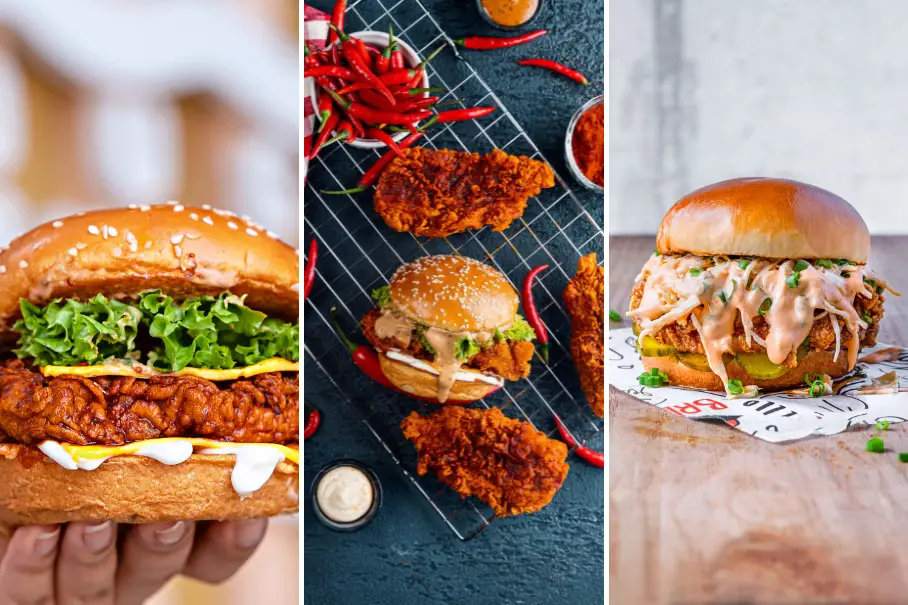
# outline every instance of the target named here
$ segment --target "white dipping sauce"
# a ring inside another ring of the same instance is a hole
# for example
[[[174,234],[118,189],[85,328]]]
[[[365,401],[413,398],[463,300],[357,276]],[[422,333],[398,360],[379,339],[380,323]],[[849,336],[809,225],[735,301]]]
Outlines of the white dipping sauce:
[[[328,471],[321,479],[317,487],[316,494],[317,503],[322,513],[329,519],[338,523],[352,523],[366,515],[374,501],[374,491],[372,483],[366,473],[354,466],[339,466]]]

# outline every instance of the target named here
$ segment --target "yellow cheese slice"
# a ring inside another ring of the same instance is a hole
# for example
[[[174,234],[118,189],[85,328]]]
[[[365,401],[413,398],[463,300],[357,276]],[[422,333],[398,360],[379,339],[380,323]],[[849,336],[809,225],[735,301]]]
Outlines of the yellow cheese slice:
[[[274,448],[278,449],[289,462],[299,465],[299,450],[284,445],[267,443],[259,444],[248,444],[233,442],[225,442],[201,438],[161,438],[157,439],[133,442],[120,446],[111,446],[93,445],[85,446],[61,443],[62,448],[77,461],[88,460],[106,459],[115,456],[133,454],[152,443],[185,442],[191,443],[195,449],[232,449],[245,446],[258,446]]]
[[[117,376],[147,379],[153,376],[193,376],[212,381],[226,381],[250,377],[260,374],[275,372],[299,372],[299,363],[280,358],[271,358],[246,367],[219,370],[187,367],[175,372],[161,372],[144,365],[136,363],[128,365],[122,362],[114,362],[88,366],[45,366],[41,368],[41,373],[48,377],[67,375],[86,377]]]

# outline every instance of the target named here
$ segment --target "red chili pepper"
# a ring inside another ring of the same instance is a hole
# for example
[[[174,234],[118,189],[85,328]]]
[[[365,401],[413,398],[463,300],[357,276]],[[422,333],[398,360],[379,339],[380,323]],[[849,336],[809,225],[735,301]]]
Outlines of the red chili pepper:
[[[530,66],[539,67],[551,70],[567,77],[586,86],[590,85],[588,79],[580,72],[557,62],[546,59],[525,59],[517,61],[520,66]]]
[[[325,142],[322,146],[327,146],[333,143],[341,141],[346,141],[347,143],[351,143],[357,140],[357,136],[354,132],[351,122],[348,119],[340,122],[336,129],[337,135]]]
[[[388,146],[390,150],[400,157],[404,157],[402,151],[395,141],[389,134],[378,128],[373,127],[366,130],[366,137],[378,140],[384,143]]]
[[[369,49],[361,39],[357,38],[351,38],[352,43],[357,50],[359,55],[363,60],[364,64],[371,70],[373,69],[373,59]],[[342,53],[343,55],[343,48]]]
[[[536,333],[537,339],[541,346],[541,356],[546,365],[548,362],[549,339],[546,328],[539,315],[532,292],[534,281],[536,276],[543,271],[550,267],[547,265],[541,265],[532,269],[527,275],[524,281],[522,291],[522,301],[527,321]]]
[[[445,45],[442,45],[436,49],[421,62],[416,66],[416,71],[406,85],[410,88],[418,88],[422,80],[428,63],[438,55],[440,51],[444,49]]]
[[[339,120],[339,116],[337,112],[332,112],[328,119],[323,123],[309,156],[310,161],[314,160],[322,147],[331,135]]]
[[[318,103],[318,111],[320,123],[319,133],[323,130],[328,120],[333,112],[333,101],[329,95],[320,95]]]
[[[394,70],[382,75],[378,79],[388,86],[403,85],[409,83],[414,76],[419,75],[421,80],[422,71],[417,69],[402,69],[398,70]]]
[[[495,107],[475,107],[473,108],[468,108],[451,110],[439,113],[434,116],[423,125],[419,130],[424,130],[437,123],[444,123],[464,121],[483,117],[495,111]]]
[[[391,67],[391,56],[394,50],[398,47],[393,34],[393,25],[389,25],[389,30],[388,34],[389,38],[388,45],[383,49],[381,51],[375,61],[375,73],[380,76],[390,71]]]
[[[407,124],[427,118],[433,114],[427,110],[418,110],[411,113],[406,113],[376,110],[363,104],[348,102],[333,91],[326,89],[335,101],[345,110],[347,114],[368,123],[377,124]]]
[[[369,188],[378,178],[384,169],[391,161],[397,157],[394,151],[388,151],[361,177],[356,188],[342,191],[322,191],[322,193],[329,194],[353,194],[362,192]],[[424,133],[416,132],[403,139],[398,145],[400,149],[404,149],[412,145],[415,141],[424,136]]]
[[[313,436],[319,427],[320,425],[321,416],[319,410],[314,409],[308,414],[304,428],[304,441]]]
[[[590,464],[599,468],[604,468],[604,455],[582,445],[578,445],[576,441],[566,428],[556,413],[555,419],[558,430],[561,437],[570,448],[575,448],[575,453],[582,459]]]
[[[436,92],[449,92],[445,89],[439,88],[419,88],[397,87],[392,87],[391,90],[395,97],[398,103],[407,102],[421,96],[423,93]]]
[[[329,30],[326,44],[330,46],[337,40],[337,35],[336,31],[343,31],[345,15],[347,4],[346,0],[337,0],[334,5],[332,12],[331,23],[336,29]]]
[[[400,70],[405,68],[405,64],[403,54],[401,50],[399,44],[395,43],[392,49],[390,59],[390,70]]]
[[[371,68],[361,54],[365,47],[359,48],[362,41],[348,36],[342,32],[338,31],[342,43],[341,54],[350,66],[360,77],[359,79],[372,83],[377,91],[394,104],[396,103],[393,96],[384,83],[372,72]]]
[[[373,85],[368,82],[355,82],[336,92],[341,95],[346,95],[350,93],[355,92],[372,89]]]
[[[319,65],[319,66],[304,70],[304,77],[317,77],[321,76],[332,77],[351,82],[359,82],[364,80],[364,78],[349,68],[337,65]]]
[[[523,44],[543,36],[547,33],[547,30],[537,30],[513,37],[494,37],[472,36],[454,40],[454,43],[468,49],[479,50],[491,50],[511,47]]]
[[[303,291],[303,303],[307,299],[314,283],[316,272],[316,265],[318,257],[318,250],[317,241],[314,237],[311,242],[304,270]]]

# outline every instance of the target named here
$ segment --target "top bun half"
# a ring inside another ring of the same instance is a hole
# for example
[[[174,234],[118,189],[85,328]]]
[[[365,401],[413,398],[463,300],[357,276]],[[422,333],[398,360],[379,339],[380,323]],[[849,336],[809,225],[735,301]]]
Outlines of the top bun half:
[[[699,255],[735,255],[783,259],[845,259],[859,263],[866,263],[870,248],[870,236],[866,225],[855,209],[843,199],[824,189],[792,180],[772,178],[740,178],[717,183],[700,189],[679,200],[663,218],[657,237],[657,249],[662,255],[686,252]]]
[[[159,289],[177,299],[216,294],[226,291],[247,296],[246,304],[269,315],[295,321],[299,316],[298,252],[260,227],[225,211],[169,204],[87,212],[44,224],[17,238],[0,255],[0,338],[9,339],[12,323],[20,316],[19,299],[24,298],[39,306],[57,298],[87,299],[99,293],[108,297],[125,298],[148,290]]]
[[[442,256],[423,257],[400,267],[390,281],[390,296],[393,307],[408,317],[422,324],[454,332],[472,332],[489,331],[506,326],[513,322],[518,309],[518,295],[504,276],[494,268],[473,259],[460,256]]]

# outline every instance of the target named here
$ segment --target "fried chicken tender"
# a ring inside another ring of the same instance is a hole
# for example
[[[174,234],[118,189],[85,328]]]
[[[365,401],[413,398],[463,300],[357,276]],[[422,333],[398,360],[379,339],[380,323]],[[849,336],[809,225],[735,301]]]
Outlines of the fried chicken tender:
[[[516,157],[497,149],[485,156],[450,150],[434,150],[416,147],[403,150],[404,157],[395,159],[383,172],[377,184],[374,199],[375,210],[393,230],[410,232],[418,236],[443,237],[488,225],[498,232],[506,229],[512,221],[523,215],[529,198],[538,195],[542,189],[554,187],[554,173],[548,164],[522,156]]]
[[[457,406],[446,406],[439,411],[425,417],[413,411],[401,424],[404,435],[417,449],[419,475],[426,475],[431,469],[439,480],[453,488],[464,497],[474,495],[491,506],[500,517],[538,511],[549,504],[567,476],[569,465],[565,462],[568,447],[561,441],[550,439],[527,422],[507,418],[498,408],[474,409]]]
[[[592,253],[579,260],[577,273],[569,282],[564,292],[565,305],[572,318],[571,352],[580,376],[581,384],[590,406],[598,417],[604,417],[604,269],[597,262],[596,254]]]

